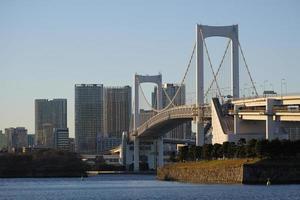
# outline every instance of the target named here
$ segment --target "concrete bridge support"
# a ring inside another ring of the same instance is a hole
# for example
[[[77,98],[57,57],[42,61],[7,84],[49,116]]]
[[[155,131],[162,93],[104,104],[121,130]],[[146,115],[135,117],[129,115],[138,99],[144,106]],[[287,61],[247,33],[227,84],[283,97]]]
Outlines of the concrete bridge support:
[[[241,119],[239,118],[238,111],[239,110],[241,106],[235,105],[234,106],[234,134],[236,134],[240,133],[240,127]]]
[[[140,143],[138,138],[136,136],[134,139],[134,170],[135,172],[139,171],[139,143]]]
[[[157,158],[157,163],[158,167],[162,167],[164,164],[164,156],[163,151],[164,153],[163,142],[163,137],[159,137],[157,140],[157,152],[158,150],[157,155],[158,153]]]
[[[267,114],[266,123],[266,139],[270,141],[275,139],[274,133],[275,131],[276,125],[276,121],[273,120],[274,113],[273,112],[273,106],[276,105],[276,101],[275,99],[271,99],[267,98],[266,101],[266,116]]]

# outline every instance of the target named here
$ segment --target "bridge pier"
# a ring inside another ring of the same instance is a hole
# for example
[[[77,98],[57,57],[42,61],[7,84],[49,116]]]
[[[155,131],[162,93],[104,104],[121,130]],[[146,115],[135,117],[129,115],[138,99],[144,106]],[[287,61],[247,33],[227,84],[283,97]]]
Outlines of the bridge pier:
[[[157,140],[157,164],[158,167],[162,167],[164,164],[164,154],[163,141],[163,137],[159,137]]]
[[[240,133],[240,127],[241,119],[239,117],[238,112],[241,106],[239,105],[234,105],[234,134],[236,134]]]
[[[137,172],[139,171],[139,140],[136,136],[134,139],[134,171]]]
[[[276,100],[274,99],[267,98],[266,101],[266,116],[267,114],[266,123],[266,139],[270,141],[275,139],[274,134],[276,125],[276,121],[273,120],[274,113],[273,112],[273,106],[277,104]]]
[[[203,146],[205,142],[204,128],[204,124],[200,119],[199,121],[199,117],[197,117],[196,120],[196,146]]]

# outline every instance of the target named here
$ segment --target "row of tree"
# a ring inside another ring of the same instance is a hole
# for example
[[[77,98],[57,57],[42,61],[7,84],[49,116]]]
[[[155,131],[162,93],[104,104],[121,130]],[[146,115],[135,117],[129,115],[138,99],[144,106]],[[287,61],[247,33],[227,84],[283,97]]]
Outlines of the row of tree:
[[[248,141],[247,143],[245,139],[239,139],[238,143],[230,142],[225,142],[222,144],[206,144],[202,146],[184,146],[180,148],[177,158],[175,156],[171,156],[171,160],[188,161],[203,160],[207,160],[225,158],[252,158],[256,157],[263,158],[272,158],[270,159],[297,157],[300,153],[300,140],[296,141],[284,140],[278,140],[278,139],[270,141],[266,140],[257,140],[253,139]]]
[[[62,177],[85,176],[86,172],[88,166],[83,162],[78,154],[64,151],[48,150],[39,150],[35,152],[23,154],[14,154],[4,153],[0,154],[0,177]]]

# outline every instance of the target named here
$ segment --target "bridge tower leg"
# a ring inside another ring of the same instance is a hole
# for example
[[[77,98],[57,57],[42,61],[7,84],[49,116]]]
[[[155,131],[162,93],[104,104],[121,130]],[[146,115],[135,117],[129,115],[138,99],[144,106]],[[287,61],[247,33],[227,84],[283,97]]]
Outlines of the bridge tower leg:
[[[201,26],[197,24],[196,27],[196,106],[199,107],[203,105],[204,103],[204,61],[203,56],[204,58],[203,49],[203,41],[200,30]],[[204,130],[203,123],[198,115],[196,118],[196,146],[202,146],[204,143]]]
[[[139,126],[139,79],[138,81],[139,77],[137,74],[135,74],[134,79],[134,123],[133,130],[136,131],[138,126]],[[139,140],[136,135],[134,139],[134,171],[139,171]]]
[[[231,56],[232,54],[231,63],[231,94],[233,98],[239,98],[239,50],[238,31],[238,25],[234,25],[233,28],[233,30],[231,38],[232,41],[231,46],[231,52],[232,50]]]

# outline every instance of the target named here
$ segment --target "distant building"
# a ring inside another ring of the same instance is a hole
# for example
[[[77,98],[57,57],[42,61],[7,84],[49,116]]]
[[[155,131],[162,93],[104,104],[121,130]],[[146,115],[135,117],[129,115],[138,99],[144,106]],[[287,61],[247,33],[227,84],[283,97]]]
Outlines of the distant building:
[[[168,84],[163,84],[162,87],[165,91],[165,92],[162,93],[162,104],[163,108],[167,107],[170,103],[170,102],[174,97],[178,89],[181,88],[180,89],[173,103],[175,106],[185,105],[185,99],[186,95],[185,91],[185,87],[183,84],[180,88],[180,85],[176,84],[172,84],[166,83]],[[187,122],[183,124],[182,124],[170,131],[165,135],[165,138],[178,139],[189,139],[191,136],[191,122]],[[157,108],[156,96],[157,94],[157,87],[155,87],[153,92],[152,95],[152,107]],[[165,93],[166,92],[168,94],[168,98]]]
[[[104,100],[104,133],[105,133],[107,137],[114,138],[121,138],[122,136],[123,131],[129,132],[129,128],[131,113],[131,88],[130,86],[126,86],[124,87],[105,87]]]
[[[112,138],[105,137],[101,138],[98,138],[97,147],[97,153],[99,154],[103,154],[103,153],[108,151],[121,144],[122,139],[120,138]]]
[[[75,152],[75,139],[73,138],[69,138],[69,151],[71,152]]]
[[[50,123],[47,123],[43,124],[42,130],[42,134],[43,138],[42,143],[40,143],[40,147],[49,148],[53,148],[51,149],[55,148],[54,143],[54,128],[52,124]]]
[[[68,128],[57,128],[55,129],[54,130],[54,143],[55,149],[59,150],[68,151],[69,151],[69,132]]]
[[[28,147],[27,129],[26,129],[23,127],[19,127],[15,128],[7,128],[5,129],[5,133],[7,137],[7,147],[9,152],[15,152],[20,150],[20,149]]]
[[[29,134],[27,135],[28,141],[28,147],[31,148],[35,146],[35,135],[33,134]]]
[[[151,110],[140,109],[139,118],[140,125],[141,125],[157,113]]]
[[[35,136],[37,147],[49,147],[53,146],[53,141],[54,140],[50,141],[51,137],[53,137],[53,131],[49,130],[50,126],[52,126],[52,128],[67,128],[67,99],[55,99],[51,100],[45,99],[36,99],[35,102],[35,132],[36,138]],[[50,134],[52,131],[52,135]],[[44,134],[48,134],[47,136]],[[48,139],[47,141],[45,140]]]
[[[1,150],[2,149],[7,148],[7,138],[5,134],[4,135],[1,129],[0,132],[0,152]]]
[[[102,84],[76,84],[75,87],[75,147],[77,152],[85,154],[95,154],[97,151],[97,137],[104,137],[103,116],[103,100],[104,102],[103,93],[104,93]]]

